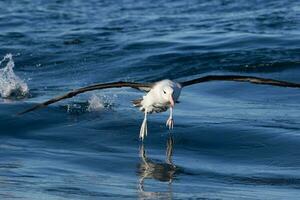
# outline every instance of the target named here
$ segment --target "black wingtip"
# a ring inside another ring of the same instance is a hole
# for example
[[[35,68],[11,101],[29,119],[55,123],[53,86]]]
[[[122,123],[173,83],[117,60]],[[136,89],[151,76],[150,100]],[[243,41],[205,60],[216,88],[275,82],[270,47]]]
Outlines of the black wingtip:
[[[16,116],[20,116],[25,114],[31,111],[31,110],[28,109],[28,110],[23,111],[16,114]]]
[[[40,108],[44,107],[44,105],[40,104],[37,105],[23,111],[16,114],[18,116],[20,116],[32,111]]]

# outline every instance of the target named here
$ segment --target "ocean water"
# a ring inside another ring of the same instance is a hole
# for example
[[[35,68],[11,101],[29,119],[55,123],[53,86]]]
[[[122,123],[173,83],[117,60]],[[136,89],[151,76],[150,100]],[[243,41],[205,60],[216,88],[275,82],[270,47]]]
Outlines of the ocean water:
[[[169,112],[149,116],[147,137],[143,145],[138,138],[143,114],[131,105],[131,100],[141,97],[143,93],[130,89],[115,89],[90,92],[52,105],[46,108],[21,116],[15,114],[38,103],[73,89],[95,83],[118,81],[152,82],[167,78],[180,81],[212,74],[233,74],[258,76],[296,82],[300,82],[300,2],[295,0],[251,1],[242,0],[238,1],[217,0],[207,1],[190,0],[186,1],[174,0],[159,1],[153,0],[82,1],[78,0],[34,0],[2,0],[0,6],[0,121],[0,199],[144,199],[296,199],[300,193],[300,90],[238,83],[218,82],[205,83],[184,88],[174,112],[175,126],[171,132],[164,126]]]

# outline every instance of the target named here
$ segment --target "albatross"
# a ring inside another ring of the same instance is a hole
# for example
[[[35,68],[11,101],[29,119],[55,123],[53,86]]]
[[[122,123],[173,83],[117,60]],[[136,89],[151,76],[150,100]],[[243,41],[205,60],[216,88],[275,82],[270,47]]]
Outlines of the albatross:
[[[147,134],[147,115],[153,113],[158,113],[167,111],[169,108],[170,114],[166,122],[166,126],[170,129],[173,129],[174,124],[173,115],[174,106],[178,101],[182,88],[195,84],[213,81],[224,81],[247,82],[255,84],[270,85],[281,87],[300,88],[300,83],[295,83],[277,80],[251,76],[231,75],[209,75],[202,77],[182,82],[179,82],[167,79],[152,83],[122,82],[124,81],[116,82],[94,84],[89,86],[76,89],[65,94],[51,99],[44,102],[36,105],[22,112],[18,113],[19,115],[24,114],[49,105],[67,98],[71,98],[79,94],[90,91],[97,90],[107,89],[112,88],[117,88],[128,87],[133,88],[145,92],[145,94],[142,98],[138,99],[132,101],[134,106],[139,108],[144,114],[144,118],[140,130],[139,138],[143,141]]]

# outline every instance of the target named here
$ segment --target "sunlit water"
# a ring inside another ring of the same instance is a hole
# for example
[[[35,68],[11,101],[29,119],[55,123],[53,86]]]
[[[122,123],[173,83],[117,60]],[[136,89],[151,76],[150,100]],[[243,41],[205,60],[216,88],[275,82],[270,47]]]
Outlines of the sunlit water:
[[[117,89],[90,92],[19,117],[15,114],[33,105],[78,87],[100,82],[125,81],[151,82],[167,78],[181,81],[210,74],[231,74],[252,75],[296,82],[300,82],[300,14],[300,1],[196,1],[60,1],[5,1],[0,1],[0,95],[0,199],[116,199],[120,198],[147,199],[294,199],[299,195],[300,181],[300,90],[236,83],[213,82],[196,85],[184,89],[180,98],[180,102],[175,108],[175,129],[169,132],[165,126],[168,113],[149,115],[148,135],[143,145],[138,139],[139,129],[144,115],[131,105],[131,100],[140,98],[143,94],[131,89]]]

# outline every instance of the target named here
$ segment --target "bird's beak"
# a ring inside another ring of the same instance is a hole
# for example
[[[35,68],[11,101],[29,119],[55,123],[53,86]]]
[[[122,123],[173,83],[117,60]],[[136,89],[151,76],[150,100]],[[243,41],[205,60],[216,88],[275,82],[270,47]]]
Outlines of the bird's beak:
[[[171,107],[173,108],[175,104],[174,101],[173,97],[172,96],[171,94],[169,99]]]

